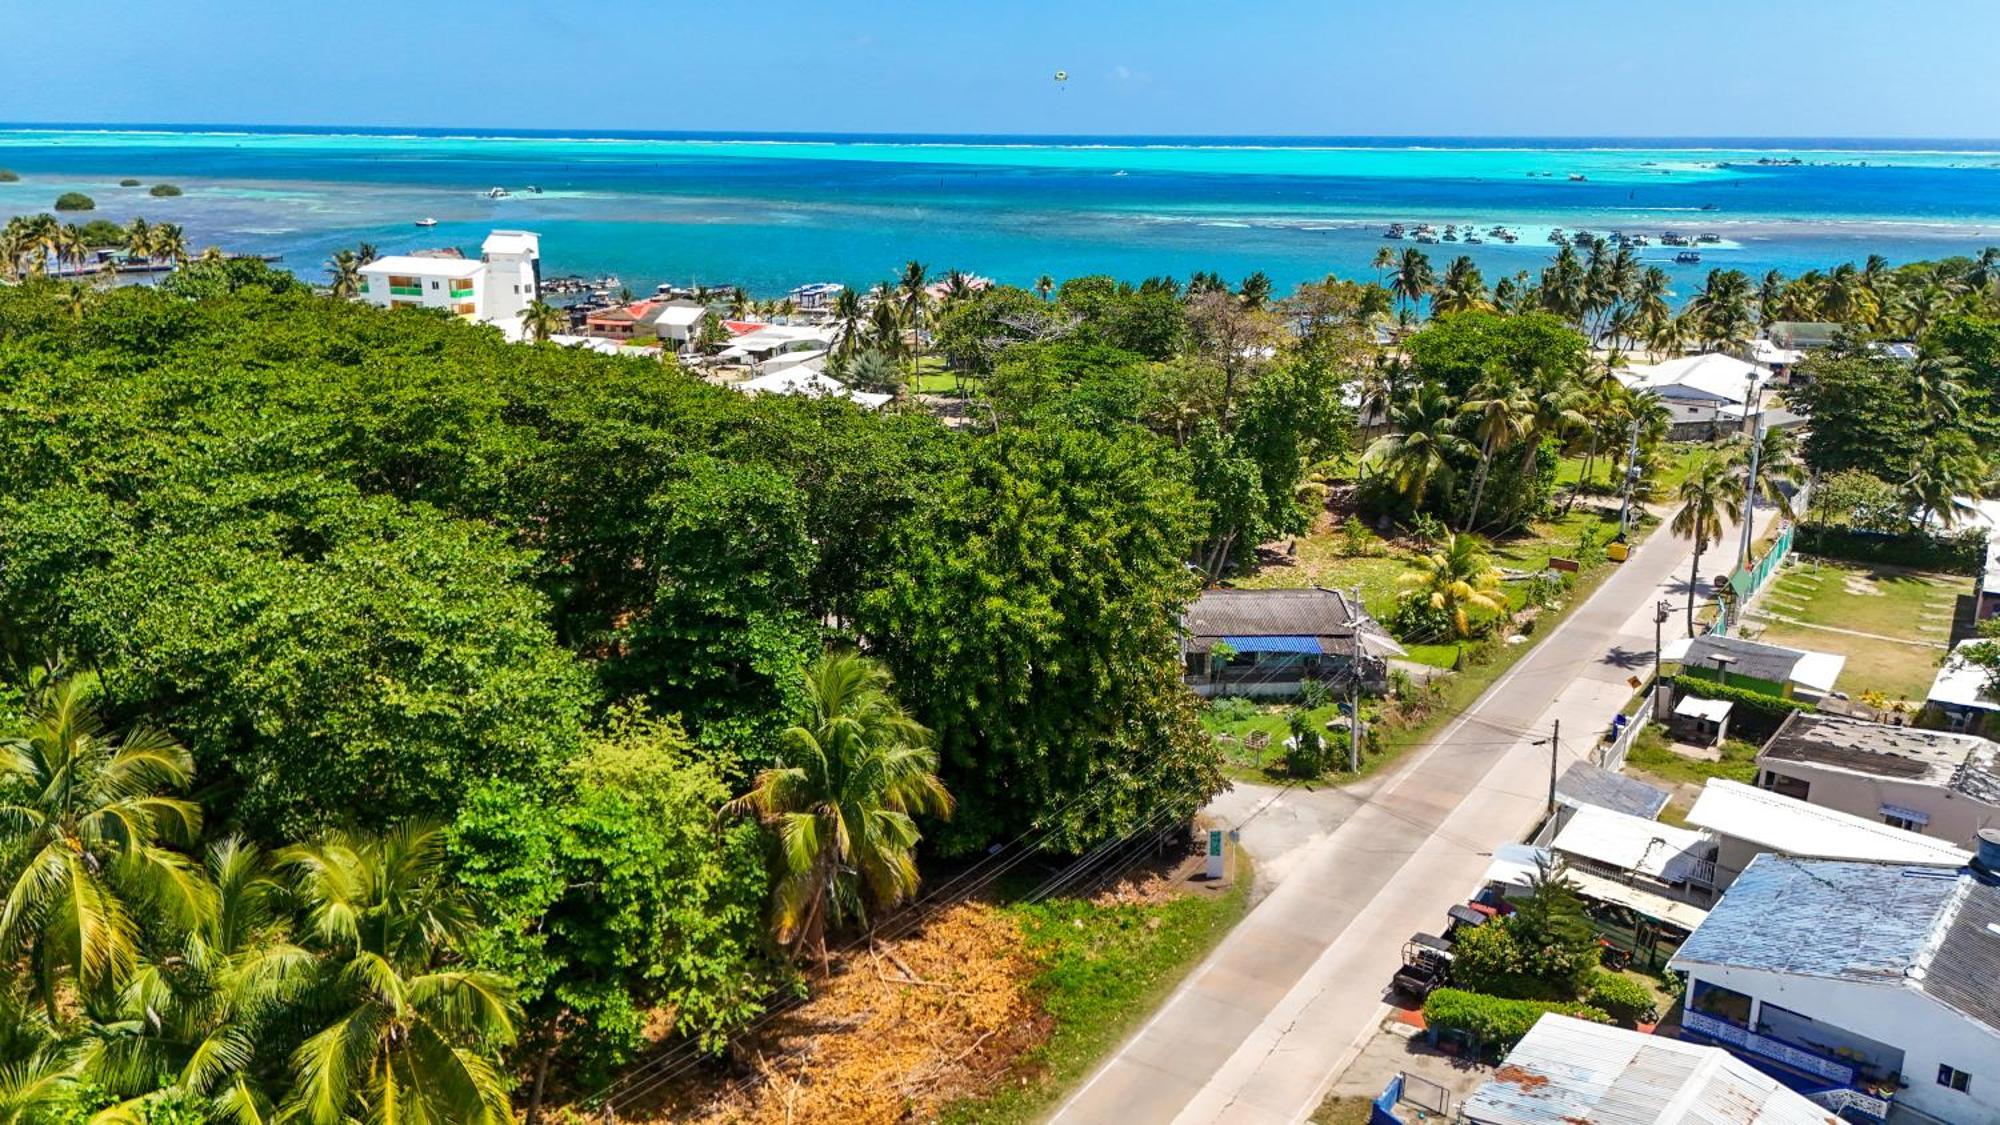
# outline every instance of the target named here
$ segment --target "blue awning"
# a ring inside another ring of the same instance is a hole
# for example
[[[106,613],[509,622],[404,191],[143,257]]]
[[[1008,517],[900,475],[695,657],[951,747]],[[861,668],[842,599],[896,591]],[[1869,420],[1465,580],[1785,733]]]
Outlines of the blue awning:
[[[1320,654],[1324,651],[1317,636],[1264,635],[1260,636],[1223,636],[1222,640],[1239,653],[1277,653]]]

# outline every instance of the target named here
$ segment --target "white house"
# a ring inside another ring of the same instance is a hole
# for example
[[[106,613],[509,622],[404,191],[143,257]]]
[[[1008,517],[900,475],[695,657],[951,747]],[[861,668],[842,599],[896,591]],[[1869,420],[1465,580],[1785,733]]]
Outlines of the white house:
[[[526,337],[520,313],[540,296],[539,236],[531,232],[495,230],[484,240],[480,260],[422,255],[393,255],[376,259],[361,267],[360,300],[383,307],[442,308],[469,321],[494,325],[514,341]]]
[[[1793,712],[1759,751],[1757,784],[1766,790],[1970,848],[1981,829],[2000,826],[2000,745],[1974,736],[1866,721],[1842,715]]]
[[[854,390],[825,374],[815,366],[808,364],[792,367],[729,385],[748,395],[771,394],[801,395],[806,397],[839,398],[851,401],[865,409],[877,409],[889,402],[893,396]]]
[[[1575,1125],[1580,1122],[1626,1125],[1827,1125],[1828,1110],[1721,1049],[1548,1013],[1509,1051],[1501,1067],[1461,1105],[1461,1119],[1473,1125]]]
[[[1723,891],[1763,852],[1802,857],[1959,865],[1970,859],[1969,853],[1944,841],[1887,824],[1877,817],[1866,819],[1742,783],[1723,779],[1709,779],[1686,818],[1687,825],[1713,833],[1718,840],[1714,886]]]
[[[1705,904],[1713,898],[1717,841],[1703,833],[1592,805],[1579,805],[1565,812],[1565,822],[1547,846],[1570,861],[1573,870],[1589,871],[1652,889],[1655,893]]]
[[[650,326],[661,341],[670,343],[677,351],[686,352],[699,340],[701,323],[708,314],[708,308],[699,302],[680,300],[670,300],[652,307],[640,319],[639,324]]]
[[[1723,1046],[1769,1071],[1822,1087],[1821,1105],[1840,1101],[1880,1118],[1907,1120],[1900,1106],[1942,1122],[2000,1122],[2000,895],[1991,864],[1970,867],[1798,858],[1764,854],[1748,867],[1669,963],[1688,978],[1681,1037]],[[1995,834],[1987,860],[2000,863],[2000,834]]]
[[[1617,378],[1631,389],[1650,391],[1671,402],[1688,402],[1719,408],[1735,407],[1740,413],[1769,379],[1769,372],[1761,366],[1720,352],[1676,358],[1659,364],[1631,366],[1617,370]]]
[[[1994,715],[2000,712],[2000,692],[1996,692],[1985,667],[1968,661],[1963,650],[1968,645],[1981,642],[1970,640],[1964,642],[1949,655],[1937,674],[1926,698],[1926,712],[1953,731],[1996,733]]]

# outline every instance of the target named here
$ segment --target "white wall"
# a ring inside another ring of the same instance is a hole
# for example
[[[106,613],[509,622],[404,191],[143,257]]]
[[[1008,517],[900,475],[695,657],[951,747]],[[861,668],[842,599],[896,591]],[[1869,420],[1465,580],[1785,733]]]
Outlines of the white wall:
[[[488,280],[483,269],[471,277],[474,291],[470,299],[453,299],[450,294],[452,279],[440,273],[427,273],[414,269],[397,269],[393,276],[413,276],[419,281],[422,292],[419,297],[390,294],[388,281],[391,271],[377,272],[372,269],[363,270],[369,281],[369,290],[361,299],[386,308],[398,301],[415,301],[419,306],[453,311],[460,305],[470,303],[473,307],[472,318],[476,320],[482,316]],[[453,262],[454,266],[462,266],[463,262]]]
[[[1872,985],[1849,981],[1780,974],[1754,970],[1689,965],[1690,980],[1702,980],[1879,1041],[1904,1051],[1903,1076],[1908,1085],[1893,1100],[1951,1122],[2000,1122],[2000,1035],[1952,1011],[1913,987],[1901,984]],[[1938,1066],[1949,1065],[1972,1076],[1965,1094],[1936,1084]]]
[[[2000,809],[1945,788],[1822,768],[1815,764],[1790,760],[1760,760],[1762,771],[1798,779],[1809,784],[1808,803],[1845,812],[1873,821],[1881,821],[1881,805],[1891,804],[1926,813],[1932,818],[1922,833],[1970,850],[1976,847],[1977,831],[2000,824]]]

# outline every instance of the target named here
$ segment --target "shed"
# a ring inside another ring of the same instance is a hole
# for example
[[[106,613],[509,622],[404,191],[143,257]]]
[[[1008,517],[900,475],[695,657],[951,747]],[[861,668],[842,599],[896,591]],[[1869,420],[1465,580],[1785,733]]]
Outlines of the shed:
[[[1677,739],[1699,745],[1714,745],[1725,738],[1733,703],[1726,700],[1710,699],[1684,693],[1676,703],[1670,718],[1670,724]]]

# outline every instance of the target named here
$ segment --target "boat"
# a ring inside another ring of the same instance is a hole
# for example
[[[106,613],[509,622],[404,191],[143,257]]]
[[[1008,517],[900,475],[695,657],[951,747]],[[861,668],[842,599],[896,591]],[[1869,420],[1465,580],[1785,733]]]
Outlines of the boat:
[[[1483,244],[1483,240],[1477,232],[1470,232],[1465,235],[1463,241],[1467,244],[1477,245],[1478,244]]]
[[[1415,239],[1418,243],[1425,244],[1435,244],[1439,242],[1439,238],[1435,233],[1419,233]]]
[[[1700,209],[1705,212],[1711,212],[1719,210],[1719,206],[1713,202],[1702,204]]]
[[[539,186],[533,185],[528,185],[526,189],[530,194],[542,194],[542,190]]]
[[[1393,240],[1400,240],[1404,238],[1406,234],[1405,226],[1399,222],[1397,223],[1392,223],[1384,233],[1383,238]]]
[[[1678,264],[1694,264],[1698,263],[1702,260],[1701,255],[1697,252],[1689,250],[1685,250],[1676,254],[1674,260]]]
[[[416,227],[426,228],[435,227],[437,224],[437,219],[430,217],[425,217],[415,221]]]
[[[1585,182],[1587,179],[1587,175],[1580,173],[1570,173],[1567,178],[1571,182]]]
[[[498,199],[510,197],[511,193],[504,187],[496,186],[488,190],[486,194],[489,199]]]
[[[1696,236],[1695,243],[1703,245],[1718,245],[1722,240],[1718,234],[1710,233],[1703,233]]]

